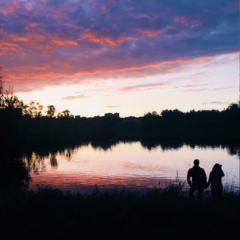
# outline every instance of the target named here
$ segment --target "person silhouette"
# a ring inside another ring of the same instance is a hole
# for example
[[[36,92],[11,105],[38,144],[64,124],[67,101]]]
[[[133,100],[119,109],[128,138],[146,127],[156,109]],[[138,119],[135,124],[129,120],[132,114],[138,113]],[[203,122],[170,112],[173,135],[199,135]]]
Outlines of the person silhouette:
[[[209,175],[209,179],[206,188],[208,188],[211,184],[211,190],[212,196],[214,201],[219,200],[220,200],[223,192],[222,177],[224,177],[224,173],[222,169],[222,165],[221,165],[217,163],[213,166],[212,170]]]
[[[204,169],[199,167],[199,163],[200,163],[198,159],[195,159],[193,163],[194,163],[194,166],[188,170],[187,177],[187,181],[190,186],[189,195],[190,200],[194,199],[193,198],[193,194],[197,189],[198,193],[198,200],[202,200],[203,191],[207,184],[207,179],[206,174]]]

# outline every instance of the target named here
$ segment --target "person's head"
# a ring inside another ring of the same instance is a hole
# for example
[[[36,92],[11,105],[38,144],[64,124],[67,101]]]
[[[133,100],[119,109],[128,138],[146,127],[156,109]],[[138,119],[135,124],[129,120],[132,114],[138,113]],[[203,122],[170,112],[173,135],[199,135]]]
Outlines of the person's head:
[[[195,159],[193,163],[194,163],[194,166],[199,166],[199,160],[197,159]]]
[[[217,163],[213,166],[212,170],[222,169],[220,168],[223,166]]]

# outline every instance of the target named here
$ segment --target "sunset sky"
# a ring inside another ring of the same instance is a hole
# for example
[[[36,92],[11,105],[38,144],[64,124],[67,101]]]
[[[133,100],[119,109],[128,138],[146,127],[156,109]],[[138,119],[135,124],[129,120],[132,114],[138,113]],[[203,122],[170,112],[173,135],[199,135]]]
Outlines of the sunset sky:
[[[192,110],[216,109],[221,110],[226,108],[232,103],[237,103],[239,99],[239,0],[233,0],[127,0],[0,0],[0,63],[3,67],[4,80],[11,83],[14,88],[14,94],[27,104],[32,100],[40,102],[43,106],[54,105],[58,112],[68,109],[72,114],[90,117],[110,112],[119,112],[121,117],[134,116],[143,116],[145,113],[155,111],[160,114],[163,109],[178,109],[184,112]]]

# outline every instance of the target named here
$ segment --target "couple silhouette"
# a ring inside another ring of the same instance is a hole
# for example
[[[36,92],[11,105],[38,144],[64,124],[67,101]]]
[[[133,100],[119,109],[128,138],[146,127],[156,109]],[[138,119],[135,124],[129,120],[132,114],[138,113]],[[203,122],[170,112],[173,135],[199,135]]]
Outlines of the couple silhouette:
[[[199,162],[200,163],[198,159],[195,159],[193,163],[194,163],[194,166],[188,170],[187,177],[187,181],[190,186],[189,195],[190,200],[193,200],[193,193],[198,190],[198,200],[202,200],[203,193],[204,189],[208,188],[211,184],[211,191],[214,202],[215,201],[220,199],[223,191],[222,180],[221,180],[224,175],[224,173],[222,170],[222,165],[216,163],[213,167],[212,171],[210,172],[208,181],[207,182],[207,177],[204,169],[200,167],[199,166]]]

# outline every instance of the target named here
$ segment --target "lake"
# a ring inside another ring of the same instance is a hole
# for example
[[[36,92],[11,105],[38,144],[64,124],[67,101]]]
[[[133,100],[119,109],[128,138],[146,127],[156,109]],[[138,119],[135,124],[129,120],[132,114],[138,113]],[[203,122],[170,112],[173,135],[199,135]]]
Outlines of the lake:
[[[159,185],[164,188],[170,183],[176,181],[185,181],[188,169],[192,167],[194,159],[200,159],[200,166],[204,168],[208,176],[214,164],[217,163],[221,164],[225,175],[223,179],[223,183],[226,188],[233,187],[235,191],[239,189],[239,154],[240,150],[239,147],[215,146],[206,146],[181,144],[176,146],[156,144],[144,144],[140,142],[117,142],[119,143],[105,145],[91,144],[89,143],[72,148],[67,149],[41,156],[34,152],[28,157],[22,157],[30,172],[32,180],[29,186],[33,189],[44,186],[57,188],[74,193],[87,191],[93,189],[97,186],[100,188],[130,188],[139,189],[152,188]],[[183,188],[187,189],[188,186],[186,182]]]

